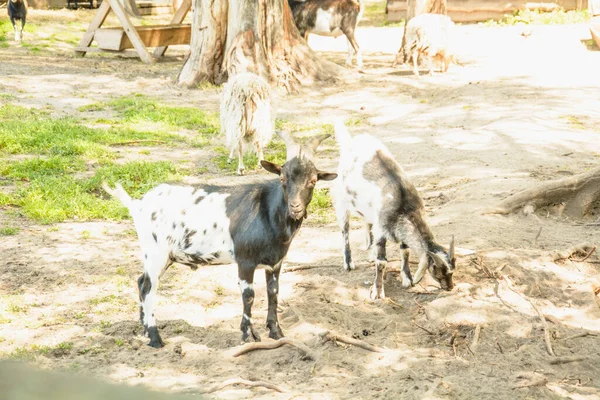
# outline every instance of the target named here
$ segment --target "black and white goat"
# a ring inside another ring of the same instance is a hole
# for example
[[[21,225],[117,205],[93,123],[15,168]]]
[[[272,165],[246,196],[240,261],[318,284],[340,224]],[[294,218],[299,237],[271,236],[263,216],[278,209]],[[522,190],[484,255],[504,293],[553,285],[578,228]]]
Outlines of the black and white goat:
[[[348,55],[346,61],[346,66],[352,66],[352,55],[356,54],[358,68],[363,68],[362,55],[358,44],[355,38],[355,31],[364,11],[364,0],[288,0],[294,19],[294,21],[301,35],[308,41],[308,34],[311,33],[323,36],[332,36],[336,38],[343,34],[346,36],[348,45]]]
[[[15,36],[15,41],[21,41],[23,37],[23,30],[26,23],[27,12],[28,8],[27,4],[27,0],[8,0],[7,9],[9,18],[12,24],[14,30]],[[20,20],[21,24],[20,28],[17,26],[16,21]]]
[[[399,63],[408,63],[412,58],[413,66],[413,71],[415,75],[419,75],[418,63],[419,59],[423,59],[427,61],[427,65],[429,69],[429,73],[433,74],[434,61],[441,65],[441,71],[446,73],[451,63],[457,64],[454,52],[454,24],[450,18],[441,14],[433,14],[428,13],[421,14],[409,20],[406,26],[402,44],[394,60],[392,67]]]
[[[342,230],[344,245],[344,269],[349,270],[354,269],[349,242],[349,217],[351,213],[360,214],[366,223],[368,247],[376,245],[376,271],[375,282],[371,290],[371,298],[376,299],[385,297],[383,285],[383,275],[387,264],[386,253],[386,242],[390,240],[400,244],[402,261],[402,286],[407,288],[421,281],[427,267],[434,279],[446,290],[451,290],[453,285],[452,275],[455,269],[454,240],[452,240],[448,251],[436,243],[433,235],[422,215],[424,207],[421,199],[416,189],[389,151],[378,139],[366,134],[359,135],[352,138],[343,122],[337,121],[335,125],[335,136],[340,148],[340,159],[338,171],[338,178],[334,185],[333,195],[337,218]],[[420,262],[413,282],[408,262],[409,248],[420,254]]]
[[[287,160],[282,166],[263,160],[260,164],[268,171],[278,175],[280,179],[254,184],[248,184],[231,187],[193,187],[162,184],[145,194],[141,200],[133,200],[119,184],[113,190],[104,183],[104,189],[123,203],[129,210],[134,222],[142,250],[144,273],[137,279],[141,304],[140,319],[150,339],[150,346],[158,348],[164,345],[157,328],[154,315],[159,277],[174,262],[187,265],[194,269],[201,265],[237,263],[240,288],[243,302],[243,313],[241,328],[243,341],[261,341],[252,324],[251,311],[254,299],[253,279],[255,270],[259,265],[264,267],[267,281],[268,305],[267,327],[271,338],[278,339],[283,336],[277,317],[277,309],[280,269],[292,240],[301,226],[312,198],[315,185],[318,180],[334,180],[338,174],[319,171],[311,160],[313,151],[328,135],[315,138],[309,147],[299,147],[288,134],[280,133],[287,146]]]
[[[243,156],[245,146],[250,143],[254,144],[258,157],[259,162],[263,160],[263,149],[271,140],[273,133],[273,116],[271,102],[270,86],[264,79],[254,73],[244,72],[230,77],[224,88],[220,106],[221,131],[225,133],[228,147],[230,149],[229,160],[233,160],[234,154],[238,154],[238,175],[242,175],[244,171]]]

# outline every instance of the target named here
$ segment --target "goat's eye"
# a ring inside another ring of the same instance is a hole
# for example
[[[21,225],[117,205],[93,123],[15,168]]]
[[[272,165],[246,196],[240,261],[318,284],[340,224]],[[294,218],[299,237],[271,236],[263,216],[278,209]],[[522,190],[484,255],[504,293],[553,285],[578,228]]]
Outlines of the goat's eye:
[[[286,182],[286,180],[284,176],[280,176],[280,182],[283,184],[287,183]]]
[[[317,181],[317,179],[314,179],[310,180],[309,184],[311,185],[309,186],[315,186]]]

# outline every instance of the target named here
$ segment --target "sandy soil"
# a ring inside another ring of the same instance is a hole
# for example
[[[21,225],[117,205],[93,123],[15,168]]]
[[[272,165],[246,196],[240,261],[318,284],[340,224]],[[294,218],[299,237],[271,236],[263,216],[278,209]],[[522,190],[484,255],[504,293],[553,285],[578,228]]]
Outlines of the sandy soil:
[[[600,397],[600,309],[592,287],[600,284],[598,252],[582,263],[575,260],[552,261],[551,253],[584,242],[599,243],[600,227],[577,225],[598,218],[596,214],[583,221],[567,220],[546,209],[534,215],[484,216],[480,211],[512,193],[544,181],[583,172],[600,162],[600,52],[588,50],[582,41],[590,38],[585,25],[532,27],[530,37],[521,36],[522,27],[459,26],[461,66],[452,66],[447,74],[415,78],[407,68],[391,69],[390,64],[401,37],[401,28],[363,28],[357,34],[365,55],[365,72],[350,71],[337,85],[307,88],[280,103],[280,116],[294,121],[329,122],[332,115],[360,117],[366,122],[351,131],[374,134],[386,143],[418,187],[426,203],[427,218],[440,243],[446,245],[454,234],[461,255],[455,275],[456,289],[443,293],[428,276],[421,285],[405,291],[390,273],[385,294],[395,303],[368,301],[368,288],[375,275],[362,248],[362,231],[356,222],[352,235],[358,269],[348,274],[341,267],[341,236],[335,225],[315,226],[308,222],[292,245],[286,266],[310,265],[317,268],[282,274],[280,323],[287,336],[308,345],[317,356],[317,361],[305,361],[297,350],[288,346],[232,358],[226,351],[239,344],[240,299],[234,265],[203,268],[194,272],[183,266],[171,267],[162,279],[156,316],[167,346],[159,351],[148,347],[139,327],[135,283],[141,269],[132,223],[70,222],[44,227],[1,213],[0,222],[23,227],[18,235],[1,238],[0,286],[4,319],[0,325],[0,352],[9,354],[19,348],[73,342],[72,348],[36,353],[32,362],[40,367],[88,373],[104,379],[176,392],[197,393],[211,384],[235,377],[272,382],[288,390],[283,394],[260,388],[229,387],[211,395],[215,398],[306,398],[319,399],[364,398],[498,398],[557,398],[592,399]],[[35,107],[51,104],[57,114],[76,114],[77,106],[134,92],[160,97],[164,102],[218,110],[219,89],[183,90],[170,83],[180,68],[183,49],[178,49],[163,62],[150,66],[109,55],[73,59],[63,54],[32,56],[13,46],[0,50],[1,89],[18,97],[14,102]],[[310,37],[310,45],[341,65],[345,59],[345,40]],[[378,354],[340,343],[320,343],[318,333],[329,330],[385,348]],[[579,361],[556,365],[544,346],[544,327],[532,304],[548,317],[547,328],[557,357],[581,357]],[[266,319],[265,281],[257,275],[254,317],[260,327]],[[320,168],[336,169],[336,156],[319,159]],[[230,179],[208,174],[196,178],[201,181]],[[398,248],[388,248],[390,260],[399,260]]]

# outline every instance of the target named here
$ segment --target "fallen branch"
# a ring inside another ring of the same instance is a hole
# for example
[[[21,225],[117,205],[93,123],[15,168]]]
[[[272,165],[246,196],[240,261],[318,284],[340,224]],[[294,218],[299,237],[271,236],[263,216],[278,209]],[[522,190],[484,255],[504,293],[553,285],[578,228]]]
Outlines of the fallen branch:
[[[552,359],[549,363],[552,365],[559,365],[564,364],[581,361],[587,360],[587,357],[584,357],[576,356],[574,357],[560,357]]]
[[[481,330],[481,326],[479,325],[478,324],[475,328],[473,336],[471,343],[470,348],[472,352],[475,352],[477,347],[480,335]]]
[[[332,333],[330,331],[326,331],[319,334],[320,338],[325,342],[330,341],[336,342],[340,342],[356,346],[372,352],[378,352],[380,353],[384,351],[384,349],[378,347],[365,342],[360,340],[345,336]]]
[[[232,349],[233,352],[232,357],[237,357],[252,351],[259,350],[268,350],[277,348],[287,344],[288,345],[295,347],[300,350],[303,355],[303,357],[312,360],[316,360],[316,358],[312,352],[307,346],[302,343],[293,340],[289,338],[282,338],[278,340],[272,340],[261,342],[255,342],[247,343],[237,348]]]
[[[527,208],[533,211],[542,207],[554,204],[565,203],[564,214],[571,217],[581,217],[587,213],[600,196],[600,167],[590,171],[576,175],[544,183],[532,188],[524,190],[508,197],[494,207],[483,212],[485,214],[508,214],[522,208]]]
[[[166,142],[159,140],[153,140],[150,139],[146,140],[138,140],[122,142],[118,142],[110,144],[108,145],[112,147],[118,146],[122,146],[135,144],[148,143],[164,144]]]
[[[513,389],[524,388],[540,386],[545,386],[548,382],[547,378],[543,377],[538,378],[522,384],[513,386]]]
[[[587,254],[594,246],[588,243],[582,243],[575,246],[573,246],[564,251],[554,251],[552,254],[552,259],[554,262],[562,260],[570,259],[574,255],[579,253],[582,254]]]
[[[205,394],[212,393],[216,391],[220,390],[228,386],[237,384],[244,385],[251,387],[264,387],[282,393],[287,393],[288,391],[284,389],[279,386],[266,382],[260,381],[253,381],[247,380],[240,378],[233,378],[220,383],[215,384],[205,389],[200,391],[200,393]]]

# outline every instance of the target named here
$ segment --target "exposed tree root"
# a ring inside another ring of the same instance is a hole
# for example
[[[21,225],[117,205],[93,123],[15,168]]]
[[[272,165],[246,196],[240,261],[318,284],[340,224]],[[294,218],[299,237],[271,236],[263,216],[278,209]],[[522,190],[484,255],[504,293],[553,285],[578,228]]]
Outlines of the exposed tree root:
[[[598,335],[588,332],[584,332],[564,338],[558,339],[558,341],[565,341],[583,337],[592,336],[596,336]]]
[[[272,340],[261,342],[257,342],[247,343],[235,349],[232,349],[232,357],[237,357],[252,351],[257,350],[265,350],[274,349],[282,346],[286,344],[298,348],[302,354],[304,358],[312,360],[316,360],[316,357],[308,347],[302,343],[293,340],[289,338],[282,338],[278,340]]]
[[[288,391],[284,389],[279,386],[266,382],[260,381],[253,381],[247,380],[240,378],[233,378],[220,383],[215,384],[199,392],[205,394],[212,393],[219,390],[231,385],[243,385],[251,387],[264,387],[268,389],[274,390],[281,393],[287,393]]]
[[[484,214],[508,214],[522,208],[527,210],[528,213],[534,211],[539,208],[555,204],[565,203],[563,214],[572,217],[581,217],[587,214],[591,208],[600,198],[600,167],[596,169],[577,175],[544,183],[536,187],[524,190],[507,198],[491,209],[484,211]]]
[[[135,140],[133,141],[119,142],[110,144],[109,146],[113,147],[118,146],[123,146],[135,144],[153,143],[154,144],[163,144],[166,142],[159,140]]]
[[[336,334],[329,331],[324,332],[319,334],[319,335],[323,342],[331,341],[336,342],[340,342],[356,346],[372,352],[382,352],[385,350],[378,347],[362,341],[360,340],[341,335]]]

